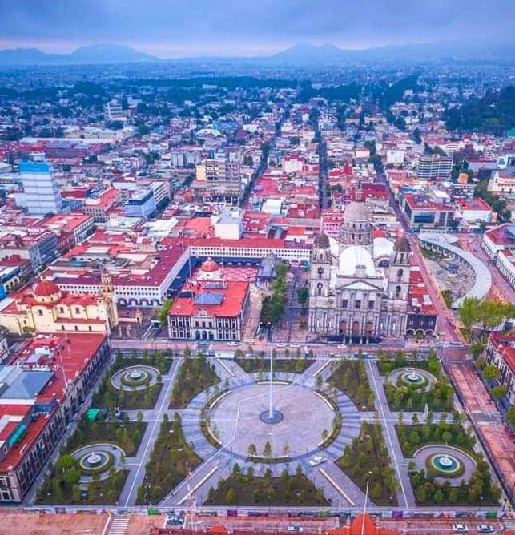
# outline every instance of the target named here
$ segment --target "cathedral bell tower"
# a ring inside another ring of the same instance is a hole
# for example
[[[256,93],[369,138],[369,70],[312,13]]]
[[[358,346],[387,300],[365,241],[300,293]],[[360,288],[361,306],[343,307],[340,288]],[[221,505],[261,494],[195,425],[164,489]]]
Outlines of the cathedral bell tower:
[[[408,290],[409,286],[411,259],[411,247],[408,240],[404,235],[397,238],[394,248],[392,258],[389,269],[388,282],[388,296],[390,299],[407,301]]]
[[[309,283],[310,307],[320,305],[326,300],[329,294],[329,285],[331,274],[331,255],[329,239],[325,234],[322,233],[317,235],[314,241],[314,246],[312,251],[311,264],[311,269]]]
[[[119,318],[114,288],[111,277],[108,271],[104,269],[101,274],[101,291],[102,297],[106,310],[110,326],[112,328],[118,325],[119,321]]]

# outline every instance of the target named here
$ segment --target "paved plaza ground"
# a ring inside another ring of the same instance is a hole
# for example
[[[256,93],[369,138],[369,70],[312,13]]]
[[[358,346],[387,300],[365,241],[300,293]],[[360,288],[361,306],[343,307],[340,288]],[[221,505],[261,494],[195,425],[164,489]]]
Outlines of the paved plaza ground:
[[[273,390],[274,408],[279,410],[283,415],[283,420],[276,424],[268,424],[260,421],[260,414],[268,410],[270,385],[261,384],[242,387],[226,396],[210,411],[211,420],[218,430],[220,439],[224,446],[234,452],[246,457],[249,444],[255,444],[258,456],[262,456],[265,443],[270,442],[273,457],[287,456],[294,457],[305,454],[316,449],[319,443],[323,441],[322,436],[324,432],[330,433],[335,413],[325,400],[306,387],[295,385],[275,385]]]

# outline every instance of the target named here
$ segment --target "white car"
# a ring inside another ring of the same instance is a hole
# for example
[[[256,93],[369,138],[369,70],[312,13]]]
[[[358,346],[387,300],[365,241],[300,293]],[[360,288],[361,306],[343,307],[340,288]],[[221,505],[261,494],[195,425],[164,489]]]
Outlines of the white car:
[[[488,524],[481,524],[477,526],[477,531],[480,533],[494,533],[494,527]]]
[[[452,529],[453,533],[468,533],[468,528],[466,525],[462,524],[454,524],[453,526],[452,524]]]
[[[232,341],[228,342],[228,345],[233,346],[238,346],[239,344],[239,342],[235,341]]]
[[[311,466],[317,466],[327,461],[327,457],[324,455],[317,455],[308,461]]]

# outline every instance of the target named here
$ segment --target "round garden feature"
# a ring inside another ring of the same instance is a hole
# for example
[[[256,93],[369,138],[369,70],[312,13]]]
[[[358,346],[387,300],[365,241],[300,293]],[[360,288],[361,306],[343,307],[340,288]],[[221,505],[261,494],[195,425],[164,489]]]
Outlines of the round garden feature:
[[[125,390],[144,390],[157,383],[159,376],[159,371],[155,368],[145,365],[135,365],[118,371],[112,376],[111,381],[112,384],[115,388]]]
[[[398,385],[400,383],[401,386],[412,387],[419,389],[429,390],[438,380],[429,372],[425,370],[406,367],[393,370],[388,377],[388,381],[392,384]]]
[[[118,446],[110,444],[91,444],[80,448],[72,454],[74,458],[78,460],[80,466],[82,471],[82,475],[79,482],[85,484],[93,480],[93,476],[97,477],[101,480],[108,479],[111,469],[120,470],[123,464],[124,454],[123,450]]]
[[[467,484],[476,469],[476,463],[470,455],[457,448],[444,445],[429,445],[421,448],[414,453],[413,457],[418,471],[422,469],[432,476],[439,483],[449,482],[451,486],[459,486],[463,479]]]
[[[433,471],[446,477],[456,477],[463,468],[463,464],[456,456],[445,453],[440,454],[435,454],[429,457],[428,458],[428,464]]]

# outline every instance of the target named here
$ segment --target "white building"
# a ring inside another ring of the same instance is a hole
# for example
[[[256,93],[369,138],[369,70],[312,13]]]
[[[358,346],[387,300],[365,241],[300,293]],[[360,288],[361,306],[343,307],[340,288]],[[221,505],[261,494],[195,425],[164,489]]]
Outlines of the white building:
[[[116,100],[113,100],[106,104],[105,109],[105,117],[107,121],[118,122],[126,122],[127,118],[124,113],[124,111],[120,103]]]
[[[45,215],[50,213],[55,214],[62,212],[62,201],[60,193],[55,180],[51,166],[46,161],[39,159],[35,161],[20,162],[19,166],[24,193],[19,199],[21,205],[26,208],[30,215]]]

